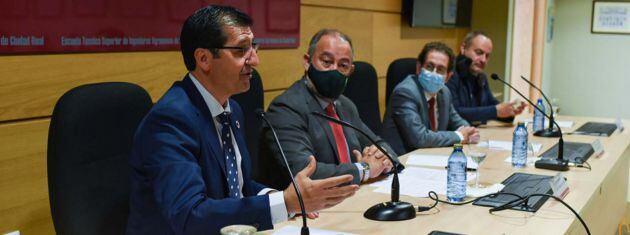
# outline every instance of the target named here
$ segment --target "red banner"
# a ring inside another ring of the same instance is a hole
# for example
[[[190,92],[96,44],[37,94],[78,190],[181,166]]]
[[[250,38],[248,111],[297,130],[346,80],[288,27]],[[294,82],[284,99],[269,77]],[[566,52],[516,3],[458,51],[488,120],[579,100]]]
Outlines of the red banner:
[[[134,51],[179,50],[179,36],[183,21],[197,9],[210,4],[231,5],[247,13],[254,19],[253,31],[257,42],[264,48],[295,48],[299,46],[300,4],[298,0],[142,0],[0,0],[0,54],[33,54],[77,52]]]

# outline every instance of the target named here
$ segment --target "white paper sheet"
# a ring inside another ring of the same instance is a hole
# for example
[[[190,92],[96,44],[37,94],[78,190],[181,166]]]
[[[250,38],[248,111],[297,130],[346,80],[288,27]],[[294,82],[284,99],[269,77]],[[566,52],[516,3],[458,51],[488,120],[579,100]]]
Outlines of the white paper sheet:
[[[401,195],[406,195],[416,197],[428,197],[429,191],[434,191],[438,194],[445,195],[446,193],[447,170],[440,170],[417,167],[407,167],[404,171],[399,174],[400,192]],[[391,181],[393,177],[391,174],[387,179],[370,184],[370,186],[378,187],[373,191],[375,192],[391,194]],[[467,181],[471,181],[474,180],[475,174],[468,171],[467,176]]]
[[[527,166],[534,166],[535,162],[536,161],[542,158],[536,157],[528,157],[526,163]],[[512,161],[512,156],[510,155],[503,161],[506,162],[511,163]]]
[[[476,188],[468,186],[467,189],[466,195],[470,197],[479,197],[493,193],[496,193],[502,190],[505,186],[500,183],[497,183],[490,186],[488,186],[484,188]]]
[[[300,234],[301,228],[301,227],[296,226],[292,225],[288,225],[280,229],[273,233],[273,235],[291,235]],[[350,233],[335,231],[317,229],[309,226],[309,234],[320,235],[355,235],[351,233]]]
[[[573,127],[574,123],[573,121],[563,121],[555,120],[560,127],[563,128],[569,128]],[[520,119],[519,121],[525,122],[526,125],[530,124],[528,123],[533,123],[532,119]],[[548,127],[549,123],[547,119],[545,122],[545,127]]]
[[[426,166],[431,167],[446,167],[448,162],[448,155],[441,155],[419,154],[410,154],[406,163],[408,165]],[[478,164],[473,161],[470,157],[467,157],[467,167],[473,169],[477,169]]]
[[[512,150],[512,143],[513,142],[509,141],[489,140],[489,148],[493,150],[510,151]],[[539,143],[531,143],[534,153],[538,153],[541,149],[543,144]]]

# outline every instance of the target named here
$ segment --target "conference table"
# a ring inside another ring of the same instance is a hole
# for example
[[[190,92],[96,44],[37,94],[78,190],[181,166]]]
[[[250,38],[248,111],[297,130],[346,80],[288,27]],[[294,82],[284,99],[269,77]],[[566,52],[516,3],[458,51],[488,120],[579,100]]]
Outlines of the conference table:
[[[356,194],[334,207],[321,211],[318,219],[308,221],[310,228],[336,231],[357,234],[427,234],[435,230],[466,234],[587,234],[581,223],[568,208],[551,198],[535,213],[511,210],[489,213],[489,207],[483,207],[470,204],[458,206],[441,203],[431,210],[424,212],[418,212],[416,218],[404,221],[372,221],[363,217],[363,212],[376,203],[389,201],[391,194],[373,192],[375,188],[365,183]],[[629,172],[630,142],[630,135],[627,130],[622,132],[617,130],[609,137],[578,135],[564,135],[564,141],[591,143],[599,138],[604,148],[604,153],[598,157],[592,156],[588,161],[593,169],[571,167],[569,171],[563,172],[570,191],[564,199],[585,220],[592,234],[613,234],[618,230],[618,225],[625,213],[628,202],[627,197]],[[480,168],[481,174],[480,182],[485,185],[500,183],[515,172],[520,172],[553,176],[559,172],[528,166],[520,169],[514,168],[505,159],[510,156],[511,151],[491,150]],[[479,128],[481,137],[491,140],[511,141],[515,125],[491,122]],[[558,116],[557,120],[574,122],[571,128],[561,128],[565,133],[573,131],[588,121],[615,123],[613,118],[592,118],[568,116]],[[431,154],[450,155],[452,147],[419,149],[400,157],[402,162],[406,162],[410,154]],[[540,154],[558,142],[558,138],[547,138],[532,136],[531,125],[528,129],[530,142],[542,143]],[[433,204],[433,199],[401,195],[400,200],[412,203],[417,206],[429,206]],[[289,221],[275,225],[275,231],[289,225],[301,227],[301,218],[295,218]],[[439,195],[440,199],[445,200],[445,195]],[[467,196],[466,200],[474,199]]]

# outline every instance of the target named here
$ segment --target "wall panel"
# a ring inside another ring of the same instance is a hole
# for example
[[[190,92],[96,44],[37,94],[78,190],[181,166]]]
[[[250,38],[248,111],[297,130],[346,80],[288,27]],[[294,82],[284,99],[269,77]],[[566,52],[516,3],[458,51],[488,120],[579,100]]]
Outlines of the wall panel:
[[[0,234],[18,229],[22,230],[23,234],[28,234],[30,230],[35,234],[49,233],[53,232],[49,206],[48,195],[46,157],[47,137],[49,122],[48,118],[43,120],[28,121],[10,124],[0,125]]]
[[[456,46],[457,37],[456,39],[458,29],[412,28],[406,25],[401,25],[400,15],[385,13],[374,13],[373,36],[374,59],[373,64],[377,71],[379,77],[386,77],[387,68],[392,61],[399,58],[408,57],[416,58],[421,50],[425,43],[432,41],[441,41],[452,47]]]
[[[154,99],[158,98],[163,94],[173,81],[181,79],[186,71],[179,52],[138,52],[136,53],[67,54],[50,55],[4,56],[0,57],[0,108],[0,121],[49,116],[57,100],[63,93],[72,88],[82,84],[107,81],[126,81],[140,84],[149,91]]]
[[[341,1],[319,0],[301,0],[302,5],[311,5],[326,6],[336,8],[348,8],[357,10],[380,11],[394,12],[399,13],[401,10],[401,0],[349,0]]]
[[[308,44],[312,35],[323,28],[333,28],[338,29],[349,35],[353,42],[355,54],[355,60],[372,61],[372,37],[371,30],[365,29],[371,29],[372,13],[364,11],[356,11],[347,9],[333,8],[314,6],[301,6],[301,32],[300,47],[296,49],[270,50],[261,50],[260,55],[261,62],[258,68],[263,79],[263,85],[266,90],[273,90],[286,88],[295,81],[299,79],[304,74],[303,63],[303,55],[307,52]]]

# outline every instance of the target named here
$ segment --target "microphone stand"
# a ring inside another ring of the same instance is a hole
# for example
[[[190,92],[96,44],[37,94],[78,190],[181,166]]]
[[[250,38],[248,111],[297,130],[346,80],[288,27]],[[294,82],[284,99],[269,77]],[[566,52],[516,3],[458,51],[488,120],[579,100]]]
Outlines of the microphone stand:
[[[307,223],[306,212],[302,196],[298,186],[295,181],[293,174],[289,165],[286,157],[276,133],[274,128],[265,116],[264,111],[258,110],[257,112],[259,117],[260,117],[266,122],[273,134],[275,141],[280,152],[283,158],[285,165],[287,168],[295,191],[298,198],[299,203],[302,215],[303,225],[301,229],[301,235],[309,235],[310,232]]]
[[[542,90],[536,86],[524,77],[520,75],[520,77],[532,87],[539,91],[540,93],[548,104],[549,104],[549,108],[551,109],[551,114],[549,115],[549,119],[550,123],[548,128],[542,130],[536,131],[533,135],[541,137],[560,137],[561,133],[559,129],[554,129],[552,123],[554,123],[554,113],[551,102],[549,100]]]
[[[523,98],[530,104],[539,111],[546,117],[555,125],[556,125],[560,134],[559,136],[558,149],[558,155],[556,159],[541,159],[535,162],[535,167],[537,168],[553,170],[560,171],[567,171],[569,168],[568,164],[568,160],[563,159],[564,142],[560,126],[557,123],[557,122],[544,112],[531,101],[527,98],[510,84],[498,77],[498,75],[493,73],[491,76],[492,80],[497,80],[508,86]]]
[[[393,178],[391,188],[391,201],[377,204],[369,208],[364,214],[365,218],[378,221],[397,221],[413,219],[416,215],[416,210],[414,206],[407,202],[403,202],[399,200],[400,191],[399,190],[400,186],[398,176],[398,168],[403,165],[396,161],[373,139],[362,130],[346,122],[329,116],[318,112],[310,112],[315,116],[331,121],[337,124],[351,128],[355,130],[365,137],[382,152],[393,164]]]

